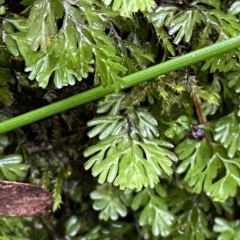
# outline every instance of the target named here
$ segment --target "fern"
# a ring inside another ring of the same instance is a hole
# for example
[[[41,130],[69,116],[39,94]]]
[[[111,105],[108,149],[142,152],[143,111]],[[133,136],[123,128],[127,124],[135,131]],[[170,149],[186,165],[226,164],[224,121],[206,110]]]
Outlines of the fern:
[[[239,44],[234,37],[239,35],[239,3],[215,0],[174,1],[170,0],[155,1],[151,0],[128,1],[124,0],[80,0],[74,1],[62,0],[23,0],[20,5],[11,1],[0,1],[0,14],[2,18],[0,45],[0,122],[0,133],[28,123],[32,124],[0,136],[0,178],[15,181],[23,181],[41,185],[51,190],[55,201],[53,209],[56,213],[48,217],[36,219],[1,219],[0,239],[47,239],[51,238],[80,239],[191,239],[239,239],[239,219],[238,214],[240,170],[239,145],[240,90],[239,79]],[[50,117],[45,120],[31,123],[40,116]],[[212,57],[199,60],[199,54]],[[32,111],[49,103],[53,103],[48,106]],[[94,101],[102,97],[96,106]],[[12,126],[13,121],[22,124]],[[217,49],[215,43],[222,48]]]

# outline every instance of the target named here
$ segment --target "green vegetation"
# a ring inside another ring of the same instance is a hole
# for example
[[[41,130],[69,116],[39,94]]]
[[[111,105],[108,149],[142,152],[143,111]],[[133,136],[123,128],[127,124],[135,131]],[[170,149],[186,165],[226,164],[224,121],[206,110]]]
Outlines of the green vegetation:
[[[33,218],[0,218],[0,240],[21,239],[62,239],[83,240],[102,239],[107,240],[136,239],[197,240],[201,239],[238,240],[240,235],[239,203],[240,169],[240,70],[239,66],[240,46],[239,1],[201,0],[137,0],[24,0],[18,4],[13,1],[0,1],[1,26],[0,63],[0,164],[1,179],[39,184],[53,192],[54,202],[52,216]]]

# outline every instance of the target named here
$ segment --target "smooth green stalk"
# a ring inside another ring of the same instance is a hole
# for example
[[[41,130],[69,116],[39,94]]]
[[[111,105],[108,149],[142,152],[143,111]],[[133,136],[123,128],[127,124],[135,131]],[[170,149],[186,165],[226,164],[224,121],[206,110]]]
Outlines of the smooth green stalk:
[[[146,69],[127,76],[122,79],[125,83],[123,88],[127,88],[133,86],[142,82],[150,80],[159,76],[193,64],[204,60],[210,57],[224,53],[240,46],[240,36],[239,36],[220,42],[184,55],[159,64]],[[57,102],[35,110],[21,115],[5,121],[0,124],[0,134],[1,134],[20,127],[42,119],[58,113],[92,101],[100,98],[115,91],[115,87],[113,85],[105,88],[98,87]]]

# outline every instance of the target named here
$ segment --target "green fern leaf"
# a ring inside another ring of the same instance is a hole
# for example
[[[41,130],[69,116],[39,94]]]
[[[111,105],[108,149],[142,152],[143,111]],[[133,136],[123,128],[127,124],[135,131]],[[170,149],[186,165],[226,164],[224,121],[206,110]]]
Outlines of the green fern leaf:
[[[174,223],[175,217],[168,209],[165,198],[166,196],[166,191],[162,186],[158,185],[157,185],[154,190],[150,189],[146,189],[136,194],[136,195],[133,200],[132,204],[132,208],[136,210],[140,207],[140,205],[144,206],[144,207],[139,216],[139,224],[143,227],[147,226],[151,226],[152,234],[155,236],[167,236],[170,234],[170,230],[173,223]]]
[[[28,168],[26,164],[21,163],[22,161],[22,155],[12,154],[11,155],[1,156],[0,159],[0,173],[1,179],[4,178],[9,179],[7,180],[15,181],[19,178],[21,178],[25,177]]]
[[[56,35],[57,31],[57,27],[55,18],[54,13],[52,9],[52,3],[44,0],[38,0],[38,1],[34,3],[31,9],[30,15],[27,21],[26,30],[28,31],[27,36],[27,37],[31,42],[31,46],[32,50],[36,51],[39,47],[42,51],[46,51],[47,47],[48,47],[50,38],[54,37]]]
[[[159,181],[159,176],[165,174],[169,175],[173,173],[171,168],[172,162],[177,160],[174,154],[164,148],[160,147],[162,143],[158,141],[149,141],[145,139],[143,143],[135,140],[132,141],[127,135],[121,135],[119,136],[111,136],[101,141],[96,145],[91,147],[85,152],[85,156],[95,154],[85,165],[86,170],[92,167],[93,176],[99,175],[99,182],[103,184],[106,180],[120,186],[120,189],[130,188],[140,190],[144,186],[154,187]],[[146,155],[146,159],[142,156]]]
[[[216,126],[214,130],[215,132],[214,136],[214,140],[219,142],[227,149],[228,153],[228,157],[233,158],[236,152],[240,150],[240,144],[239,146],[240,140],[240,134],[239,136],[240,131],[239,118],[235,112],[233,112],[228,115],[222,118],[217,121]]]
[[[96,190],[91,193],[91,198],[94,200],[93,207],[95,210],[100,211],[99,218],[103,220],[107,221],[108,219],[117,220],[119,216],[124,217],[125,217],[127,213],[127,209],[125,205],[122,202],[120,196],[120,191],[117,189],[112,188],[109,184],[106,184],[102,185],[98,185]]]
[[[228,197],[233,196],[236,194],[237,187],[239,186],[240,168],[240,159],[236,158],[232,160],[227,158],[225,150],[217,145],[213,148],[205,139],[199,142],[196,140],[186,140],[179,144],[175,150],[179,157],[183,162],[178,166],[177,171],[179,174],[187,171],[184,179],[192,189],[193,192],[200,193],[201,191],[205,191],[209,195],[216,201],[225,201]],[[224,175],[220,174],[222,170],[226,171]]]
[[[150,12],[156,7],[156,5],[155,1],[151,0],[143,0],[139,1],[131,0],[102,0],[102,2],[108,6],[112,3],[112,10],[115,11],[119,12],[120,16],[127,17],[131,17],[133,13],[140,11],[145,12],[145,11]]]
[[[229,239],[230,240],[237,240],[240,236],[240,222],[239,220],[233,221],[227,221],[224,219],[220,218],[216,218],[215,221],[214,227],[213,228],[214,232],[220,233],[218,237],[219,240]]]
[[[177,31],[177,34],[174,40],[174,43],[177,44],[184,38],[185,43],[186,42],[189,42],[192,36],[193,31],[195,26],[195,24],[200,23],[203,19],[202,17],[197,10],[190,10],[192,9],[184,11],[181,15],[181,13],[174,17],[175,18],[171,21],[169,33],[170,35],[174,35]]]

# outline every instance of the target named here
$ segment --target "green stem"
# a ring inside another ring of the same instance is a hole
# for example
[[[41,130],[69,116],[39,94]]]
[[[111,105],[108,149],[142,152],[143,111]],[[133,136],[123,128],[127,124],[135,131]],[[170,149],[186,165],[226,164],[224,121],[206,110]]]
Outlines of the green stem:
[[[207,59],[213,56],[218,55],[231,50],[235,48],[240,47],[240,36],[235,37],[195,51],[159,64],[148,68],[144,70],[134,73],[122,78],[125,83],[123,88],[127,88],[133,86],[142,82],[150,80],[159,76],[176,70],[196,63]],[[32,111],[13,118],[0,123],[0,134],[1,134],[20,127],[42,119],[63,111],[67,110],[72,108],[92,101],[100,98],[115,91],[114,85],[104,88],[100,86],[68,98],[38,109]]]

